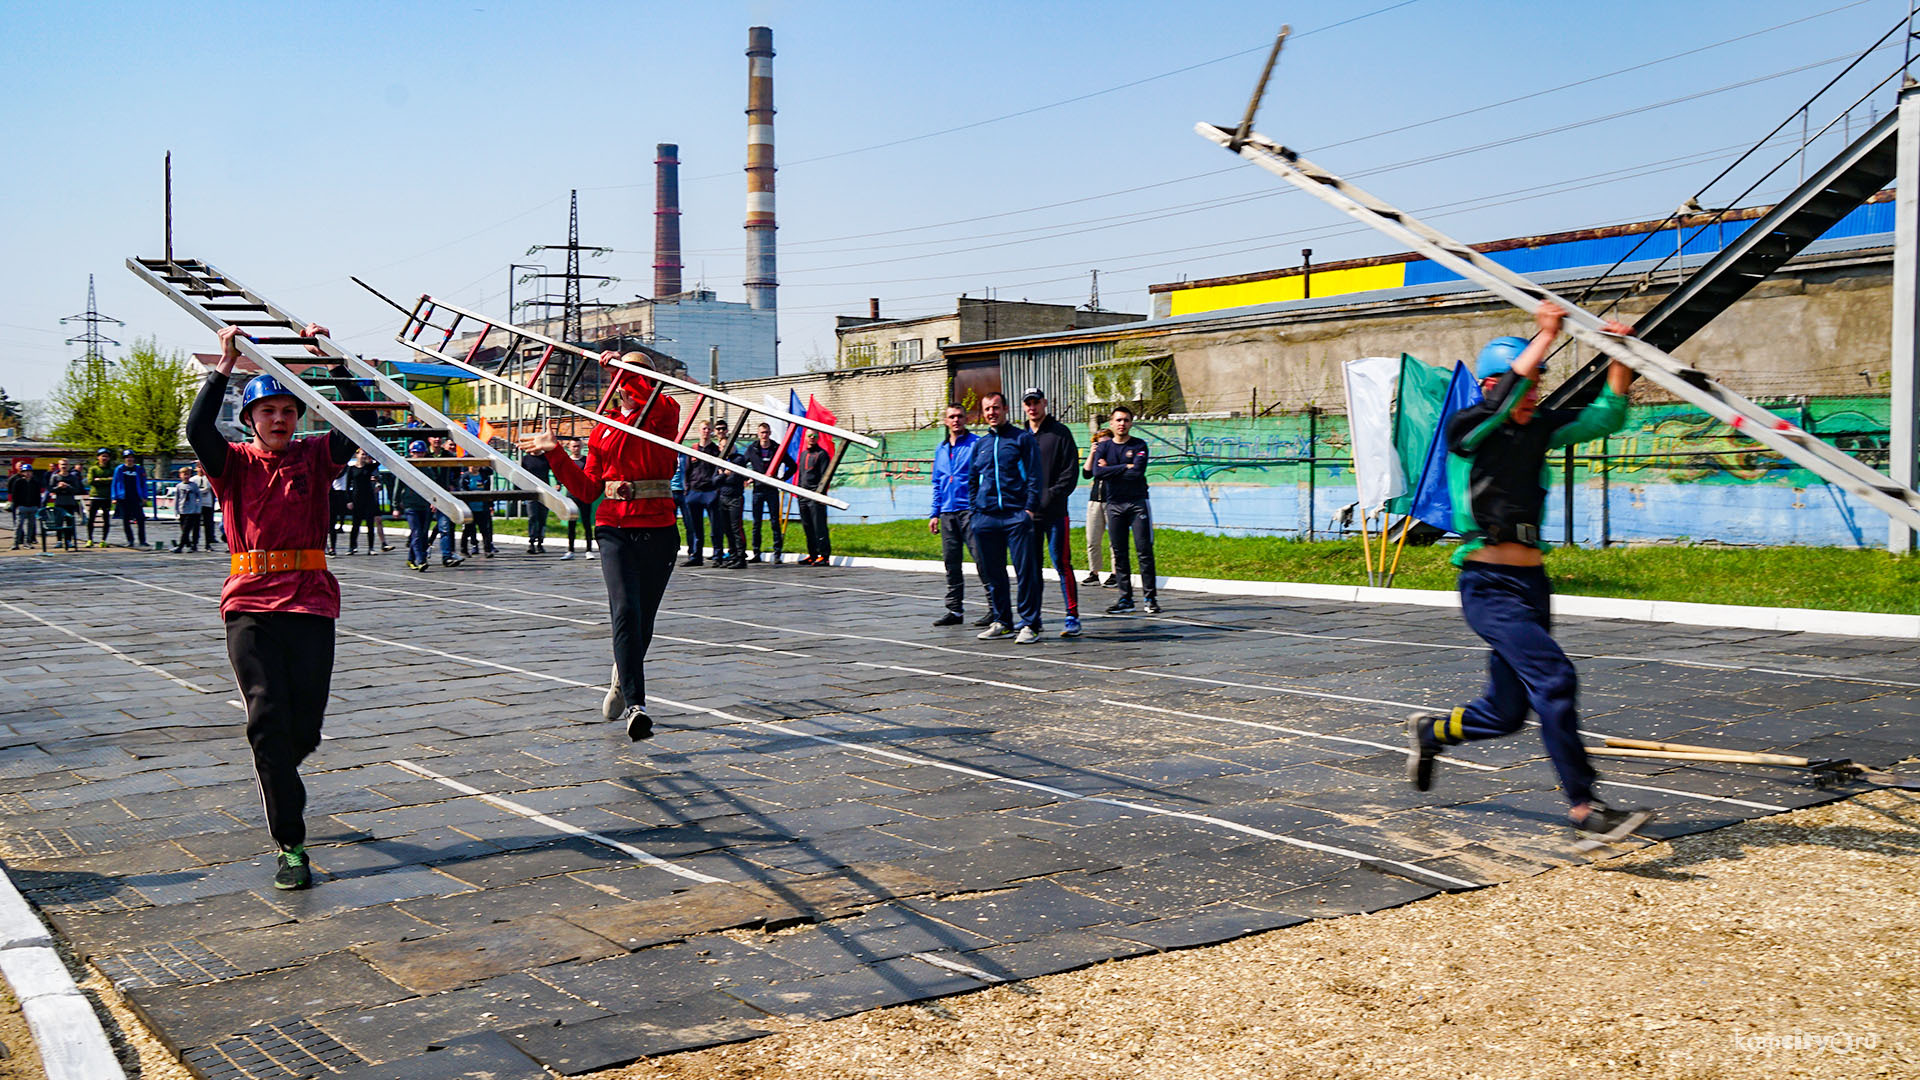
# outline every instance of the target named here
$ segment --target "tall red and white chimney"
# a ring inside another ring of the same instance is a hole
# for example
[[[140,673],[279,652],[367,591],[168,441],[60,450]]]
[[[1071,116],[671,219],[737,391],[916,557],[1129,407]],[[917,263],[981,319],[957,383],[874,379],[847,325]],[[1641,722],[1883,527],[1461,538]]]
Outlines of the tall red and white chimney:
[[[774,115],[772,73],[773,48],[771,28],[751,27],[746,55],[749,59],[747,185],[745,228],[746,236],[745,294],[751,310],[772,312],[777,310],[777,279],[775,249],[775,171],[773,123]]]
[[[682,293],[682,272],[680,219],[681,213],[678,192],[678,175],[677,144],[657,144],[656,169],[656,207],[655,254],[653,296],[658,299]]]

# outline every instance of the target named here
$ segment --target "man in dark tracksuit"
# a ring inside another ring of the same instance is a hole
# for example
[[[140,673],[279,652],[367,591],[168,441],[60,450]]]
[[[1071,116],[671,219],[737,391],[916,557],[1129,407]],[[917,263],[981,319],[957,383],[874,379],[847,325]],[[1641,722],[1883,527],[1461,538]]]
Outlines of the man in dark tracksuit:
[[[1038,518],[1035,523],[1037,534],[1049,551],[1059,577],[1066,612],[1061,637],[1078,637],[1082,631],[1078,616],[1077,585],[1072,566],[1068,499],[1078,483],[1080,462],[1077,442],[1068,428],[1048,413],[1045,395],[1038,387],[1024,391],[1023,403],[1027,416],[1027,428],[1035,437],[1039,458],[1039,474],[1043,484]]]
[[[717,468],[708,462],[690,457],[686,460],[685,489],[687,540],[691,555],[682,565],[686,567],[704,566],[705,524],[710,523],[715,526],[714,546],[717,556],[725,541],[719,534],[717,510],[718,488]],[[701,421],[700,436],[695,450],[717,457],[720,449],[714,439],[714,428],[711,422]]]
[[[535,499],[527,503],[527,526],[528,554],[543,554],[548,512],[544,504]],[[547,459],[544,455],[524,454],[521,459],[521,466],[536,479],[544,483],[550,483],[553,475]]]
[[[1146,613],[1160,613],[1153,548],[1152,522],[1146,473],[1150,453],[1144,440],[1130,436],[1133,411],[1121,405],[1112,411],[1109,422],[1112,438],[1095,446],[1092,471],[1106,486],[1105,514],[1119,593],[1117,601],[1106,610],[1110,615],[1133,612],[1129,538],[1138,552]]]
[[[763,510],[769,520],[773,541],[772,565],[780,565],[784,539],[784,522],[780,504],[781,492],[769,485],[751,481],[751,506],[753,525],[751,562],[761,562],[762,524]],[[786,479],[791,472],[793,463],[781,444],[773,441],[769,424],[760,423],[757,430],[758,436],[744,451],[747,461],[756,472],[777,479]]]
[[[741,474],[727,470],[716,469],[716,500],[715,531],[716,549],[724,542],[727,554],[719,565],[725,568],[737,569],[745,567],[744,496],[745,477]],[[744,467],[750,465],[743,451],[734,449],[724,454],[724,459]]]
[[[1042,490],[1037,445],[1031,433],[1008,422],[1005,395],[995,392],[982,399],[982,410],[989,429],[975,443],[969,474],[971,525],[979,571],[994,621],[978,637],[984,641],[1013,635],[1016,622],[1009,601],[1006,561],[1010,552],[1018,580],[1018,644],[1036,641],[1041,631],[1040,553],[1035,531]]]
[[[111,490],[115,509],[121,518],[127,546],[146,548],[146,505],[151,489],[139,453],[130,449],[122,451],[122,462],[114,471]],[[137,542],[135,535],[136,524],[138,529]]]
[[[96,518],[100,521],[100,539],[97,543],[101,547],[108,547],[113,516],[111,493],[114,469],[111,452],[105,447],[96,451],[96,463],[85,470],[84,477],[88,488],[86,528],[88,547],[95,546],[94,525]]]
[[[800,565],[826,566],[831,564],[831,543],[826,504],[801,498],[798,506],[808,547],[808,555]],[[797,486],[823,494],[827,491],[828,475],[832,465],[832,454],[820,445],[818,436],[813,430],[807,430],[797,470]]]
[[[972,551],[970,531],[970,477],[973,448],[979,437],[967,429],[964,408],[957,404],[948,404],[942,414],[946,435],[936,447],[931,467],[932,501],[928,522],[929,532],[940,536],[946,579],[945,614],[934,622],[935,626],[958,625],[964,621],[964,555]],[[990,625],[994,614],[988,610],[977,625]]]
[[[1488,684],[1480,698],[1447,714],[1418,712],[1407,719],[1410,782],[1421,791],[1431,786],[1432,763],[1442,746],[1512,734],[1524,726],[1529,706],[1538,716],[1548,753],[1568,800],[1578,839],[1598,844],[1622,839],[1652,819],[1651,810],[1610,808],[1593,794],[1596,777],[1577,728],[1575,667],[1551,636],[1551,586],[1543,567],[1538,530],[1546,498],[1544,471],[1548,451],[1612,434],[1623,424],[1631,369],[1615,361],[1600,396],[1584,409],[1539,410],[1537,382],[1545,372],[1545,358],[1561,329],[1565,311],[1550,301],[1541,304],[1535,316],[1539,331],[1531,340],[1499,337],[1484,347],[1476,363],[1484,399],[1457,412],[1447,423],[1448,481],[1462,543],[1455,554],[1463,614],[1469,626],[1492,647]],[[1631,335],[1631,327],[1608,322],[1608,333]]]

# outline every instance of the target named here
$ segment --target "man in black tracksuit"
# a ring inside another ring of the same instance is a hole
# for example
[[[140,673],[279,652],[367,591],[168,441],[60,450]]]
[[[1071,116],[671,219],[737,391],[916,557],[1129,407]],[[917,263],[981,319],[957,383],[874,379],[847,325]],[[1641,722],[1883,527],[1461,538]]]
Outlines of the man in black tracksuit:
[[[725,543],[720,527],[718,508],[718,469],[708,462],[690,456],[686,460],[686,525],[690,556],[682,565],[686,567],[698,567],[704,564],[705,523],[713,525],[716,560]],[[695,449],[710,456],[719,456],[719,447],[714,438],[714,425],[707,420],[700,423],[700,440]]]
[[[1150,454],[1145,441],[1129,435],[1133,421],[1132,410],[1120,405],[1110,415],[1112,438],[1096,446],[1092,470],[1095,477],[1106,484],[1105,514],[1119,591],[1118,601],[1107,609],[1109,615],[1133,612],[1129,538],[1138,552],[1146,613],[1160,613],[1153,550],[1152,523],[1146,474]]]
[[[800,565],[826,566],[831,562],[831,546],[826,504],[802,498],[798,505],[808,545],[808,556]],[[805,446],[800,455],[797,486],[824,494],[827,489],[827,476],[832,459],[828,451],[818,444],[818,435],[809,429],[805,436]]]
[[[762,511],[769,519],[773,541],[772,565],[779,566],[784,543],[784,522],[780,504],[781,493],[770,485],[751,481],[751,506],[753,525],[751,562],[760,563]],[[757,438],[747,446],[744,452],[748,464],[758,473],[777,479],[785,479],[791,474],[793,462],[784,452],[784,445],[773,441],[769,424],[760,423],[757,430]]]
[[[718,564],[724,568],[736,569],[745,567],[744,496],[745,477],[741,474],[727,470],[716,469],[717,484],[716,489],[715,537],[717,548],[724,542],[727,556]],[[724,454],[724,459],[736,465],[749,466],[745,453],[737,449],[732,449]]]
[[[1024,392],[1023,402],[1027,416],[1027,427],[1037,444],[1042,487],[1038,515],[1034,523],[1036,535],[1050,553],[1059,577],[1066,612],[1061,637],[1078,637],[1082,629],[1078,617],[1077,586],[1072,567],[1068,499],[1079,482],[1080,462],[1078,446],[1070,429],[1049,414],[1045,395],[1038,387],[1030,387]]]

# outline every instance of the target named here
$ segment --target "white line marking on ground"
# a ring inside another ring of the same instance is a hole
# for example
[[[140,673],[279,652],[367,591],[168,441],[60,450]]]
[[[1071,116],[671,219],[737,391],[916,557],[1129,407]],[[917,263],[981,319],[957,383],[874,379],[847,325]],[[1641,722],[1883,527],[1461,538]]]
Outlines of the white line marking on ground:
[[[641,862],[687,879],[703,883],[724,883],[724,879],[683,867],[631,845],[613,839],[602,834],[581,828],[502,797],[484,791],[407,760],[396,759],[389,762],[393,766],[514,813],[559,832],[579,837],[624,853]]]
[[[1725,797],[1701,794],[1660,787],[1606,780],[1596,780],[1597,785],[1618,787],[1636,790],[1681,796],[1693,799],[1741,806],[1776,813],[1789,811],[1789,807]]]
[[[342,586],[415,597],[439,602],[478,607],[491,611],[570,623],[583,626],[604,625],[604,621],[579,619],[539,612],[501,607],[480,602],[402,589],[384,587],[351,581],[341,581]]]
[[[1255,721],[1195,713],[1112,699],[1101,699],[1102,703],[1128,708],[1249,727],[1327,741],[1346,743],[1411,755],[1408,747],[1316,732]],[[1435,759],[1466,768],[1483,771],[1499,771],[1500,767],[1441,755]]]
[[[142,661],[113,646],[78,633],[7,601],[0,601],[0,607],[4,607],[61,633],[91,645],[115,657],[197,693],[208,694],[215,692],[173,674],[160,667]]]

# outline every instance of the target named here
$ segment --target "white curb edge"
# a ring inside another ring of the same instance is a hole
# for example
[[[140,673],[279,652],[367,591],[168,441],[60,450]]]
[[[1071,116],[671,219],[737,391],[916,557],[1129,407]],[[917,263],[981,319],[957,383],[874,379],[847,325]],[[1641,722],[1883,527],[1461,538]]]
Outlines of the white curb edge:
[[[1920,616],[1851,611],[1708,604],[1555,594],[1551,609],[1555,615],[1689,625],[1888,638],[1920,639]],[[1378,604],[1382,603],[1458,608],[1458,593],[1448,590],[1389,589],[1378,587],[1160,576],[1157,580],[1159,588],[1219,595],[1273,597]],[[945,573],[941,561],[875,557],[833,556],[832,565],[928,573]],[[526,544],[524,536],[496,533],[496,543]],[[1045,569],[1044,576],[1057,580],[1057,571]],[[389,526],[387,531],[405,533],[405,528]],[[800,557],[789,552],[789,562]]]
[[[48,1080],[125,1080],[125,1074],[89,999],[81,992],[64,962],[52,946],[48,932],[4,870],[0,868],[0,972],[12,990],[28,1022]]]

